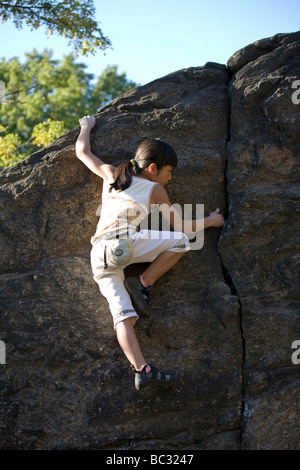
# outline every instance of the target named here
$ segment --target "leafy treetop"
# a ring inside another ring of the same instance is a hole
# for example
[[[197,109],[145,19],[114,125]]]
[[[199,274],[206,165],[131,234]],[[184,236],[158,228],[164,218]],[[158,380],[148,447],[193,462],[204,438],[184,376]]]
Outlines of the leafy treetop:
[[[28,156],[42,146],[48,145],[61,135],[78,125],[78,119],[84,115],[96,113],[99,109],[116,97],[137,86],[134,82],[127,79],[125,73],[119,74],[117,66],[107,66],[100,76],[96,77],[92,74],[86,72],[86,65],[82,63],[76,63],[73,55],[69,54],[59,61],[52,58],[52,51],[47,49],[40,53],[36,50],[25,55],[25,60],[22,64],[19,59],[15,57],[9,60],[0,59],[0,80],[5,86],[4,98],[0,105],[0,170],[12,165]]]
[[[0,17],[3,23],[11,18],[18,30],[23,28],[23,21],[33,29],[37,29],[44,24],[48,35],[55,33],[68,39],[73,48],[77,57],[79,54],[86,55],[90,53],[94,54],[98,49],[103,50],[107,49],[111,44],[110,40],[104,36],[102,32],[94,18],[95,14],[94,2],[91,0],[70,0],[62,2],[55,0],[42,1],[24,0],[8,0],[0,3]]]

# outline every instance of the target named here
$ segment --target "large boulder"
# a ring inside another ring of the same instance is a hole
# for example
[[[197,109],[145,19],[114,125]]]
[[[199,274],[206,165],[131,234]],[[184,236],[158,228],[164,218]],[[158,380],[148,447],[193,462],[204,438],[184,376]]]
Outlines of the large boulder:
[[[91,137],[92,151],[105,161],[116,164],[132,157],[141,136],[160,137],[173,145],[179,157],[179,165],[168,188],[171,201],[178,204],[204,204],[205,215],[219,207],[228,219],[223,229],[207,229],[203,248],[191,251],[154,286],[153,318],[138,320],[136,331],[147,360],[170,372],[177,379],[173,388],[157,393],[135,391],[131,369],[117,342],[107,304],[93,280],[89,261],[90,239],[96,229],[101,203],[101,181],[76,158],[74,149],[78,128],[1,174],[0,180],[1,202],[1,313],[0,336],[6,347],[6,364],[0,365],[1,401],[1,449],[252,449],[299,448],[299,424],[297,420],[299,369],[291,360],[293,341],[299,339],[299,207],[299,163],[297,157],[299,108],[292,100],[292,82],[300,76],[299,57],[300,35],[296,33],[260,41],[237,53],[229,60],[228,66],[212,63],[179,71],[128,92],[100,110]],[[126,275],[140,272],[141,265],[126,268]]]
[[[298,418],[299,410],[299,366],[292,361],[293,343],[300,339],[300,225],[299,221],[300,205],[300,168],[299,155],[300,133],[300,104],[295,86],[300,85],[300,33],[279,35],[255,43],[236,53],[228,62],[229,70],[235,72],[229,86],[231,109],[230,141],[227,146],[227,187],[229,216],[218,245],[223,262],[239,297],[241,308],[241,322],[245,351],[243,370],[243,380],[242,447],[248,449],[299,449],[300,423]]]

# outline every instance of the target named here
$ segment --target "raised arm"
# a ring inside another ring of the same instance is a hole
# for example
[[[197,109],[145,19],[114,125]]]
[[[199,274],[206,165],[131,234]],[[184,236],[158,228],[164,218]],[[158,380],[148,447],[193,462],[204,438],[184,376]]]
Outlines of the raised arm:
[[[115,167],[111,165],[104,163],[101,159],[97,157],[91,152],[90,143],[90,133],[95,124],[96,120],[93,116],[85,116],[79,120],[81,129],[75,145],[76,156],[93,172],[105,180],[109,180],[113,179],[114,175]]]
[[[170,225],[175,231],[181,231],[187,234],[191,234],[200,231],[209,227],[220,227],[224,225],[224,219],[218,208],[208,216],[202,219],[188,220],[182,219],[177,210],[172,205],[169,199],[168,195],[166,191],[161,185],[157,184],[154,188],[152,194],[152,198],[151,202],[158,205],[163,217]]]

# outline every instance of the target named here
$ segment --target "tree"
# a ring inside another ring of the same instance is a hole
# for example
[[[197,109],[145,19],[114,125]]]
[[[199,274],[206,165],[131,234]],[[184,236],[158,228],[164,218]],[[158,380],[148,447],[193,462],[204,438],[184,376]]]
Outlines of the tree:
[[[98,78],[86,72],[86,64],[76,63],[72,54],[67,55],[60,61],[52,59],[52,52],[46,49],[41,54],[35,50],[25,55],[25,60],[23,64],[16,58],[0,60],[0,79],[5,85],[5,103],[0,104],[0,169],[5,168],[36,151],[41,146],[46,146],[65,132],[69,131],[77,125],[80,117],[87,114],[93,114],[105,104],[130,89],[137,86],[134,82],[127,80],[125,73],[118,74],[117,66],[108,66]]]
[[[97,49],[105,50],[111,45],[110,40],[104,36],[102,32],[94,18],[95,14],[94,2],[91,0],[71,0],[62,2],[55,0],[42,1],[22,0],[9,0],[4,2],[0,2],[0,17],[3,23],[11,18],[18,29],[22,29],[24,22],[33,29],[37,29],[44,24],[48,35],[55,33],[69,39],[69,44],[73,45],[76,56],[80,54],[85,55],[89,53],[94,54]]]

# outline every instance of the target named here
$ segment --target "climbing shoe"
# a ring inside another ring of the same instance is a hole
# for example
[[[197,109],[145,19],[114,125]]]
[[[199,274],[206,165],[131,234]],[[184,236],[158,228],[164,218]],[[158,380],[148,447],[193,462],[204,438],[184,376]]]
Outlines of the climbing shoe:
[[[134,308],[140,316],[145,316],[150,317],[150,306],[152,302],[150,298],[150,294],[152,286],[144,287],[141,283],[138,277],[128,277],[125,281],[125,287],[129,294],[131,298],[132,302]]]
[[[171,376],[160,372],[155,366],[149,365],[150,369],[150,372],[146,373],[147,364],[145,365],[141,371],[135,371],[135,388],[139,391],[155,384],[166,385],[170,385],[171,380]]]

